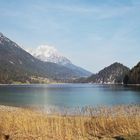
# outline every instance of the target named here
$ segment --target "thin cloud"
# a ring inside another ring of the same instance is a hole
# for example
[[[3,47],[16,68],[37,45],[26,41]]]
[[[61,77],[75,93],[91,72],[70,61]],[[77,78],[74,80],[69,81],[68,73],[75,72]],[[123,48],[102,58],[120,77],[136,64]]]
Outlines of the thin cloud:
[[[97,6],[91,6],[75,5],[71,5],[57,4],[53,5],[51,4],[49,4],[44,5],[34,5],[33,7],[34,9],[44,13],[48,14],[52,12],[57,12],[61,14],[69,14],[73,15],[75,14],[79,14],[83,16],[89,16],[87,15],[94,17],[96,19],[103,19],[112,18],[120,16],[123,16],[128,13],[132,11],[134,7],[135,6],[119,6],[113,7],[108,5],[107,7],[107,5]]]

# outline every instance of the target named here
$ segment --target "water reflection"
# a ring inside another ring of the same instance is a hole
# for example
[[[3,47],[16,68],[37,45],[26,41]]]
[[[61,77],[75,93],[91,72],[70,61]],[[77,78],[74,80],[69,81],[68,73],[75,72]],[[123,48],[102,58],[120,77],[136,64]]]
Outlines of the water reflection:
[[[132,103],[139,104],[140,102],[140,87],[126,87],[119,85],[103,85],[83,84],[57,84],[43,85],[39,84],[37,85],[1,85],[0,88],[0,104],[16,106],[47,106],[68,107],[77,107],[77,106],[81,107],[85,106],[110,105],[131,104]]]

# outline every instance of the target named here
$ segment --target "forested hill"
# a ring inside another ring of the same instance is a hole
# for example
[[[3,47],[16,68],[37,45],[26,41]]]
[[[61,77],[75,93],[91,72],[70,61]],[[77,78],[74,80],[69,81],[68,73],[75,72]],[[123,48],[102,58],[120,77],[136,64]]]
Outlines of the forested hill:
[[[86,80],[88,82],[96,83],[100,83],[102,84],[106,83],[110,84],[111,82],[111,84],[118,83],[122,83],[123,81],[124,76],[128,73],[129,69],[129,68],[121,64],[116,62],[116,63],[111,64],[110,66],[106,67],[98,73],[94,75],[93,75]]]
[[[133,67],[125,77],[124,80],[124,84],[140,84],[140,62],[135,66]]]

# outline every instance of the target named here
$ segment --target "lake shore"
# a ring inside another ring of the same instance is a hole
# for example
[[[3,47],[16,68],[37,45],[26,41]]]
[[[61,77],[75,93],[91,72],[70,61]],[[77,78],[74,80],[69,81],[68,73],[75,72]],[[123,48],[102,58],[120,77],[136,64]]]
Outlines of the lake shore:
[[[0,105],[0,136],[1,140],[38,140],[95,140],[101,139],[104,140],[120,140],[118,139],[130,140],[135,138],[136,140],[140,138],[138,134],[140,134],[140,107],[136,105],[112,107],[108,109],[107,107],[95,108],[88,108],[87,106],[87,111],[92,113],[90,116],[86,116],[82,115],[81,116],[57,115],[52,113],[52,115],[48,115],[47,113],[33,109],[4,106]],[[97,115],[93,115],[93,112],[97,112]]]
[[[20,86],[21,85],[25,86],[28,85],[26,86],[31,85],[48,85],[63,84],[81,84],[81,83],[73,83],[75,82],[71,83],[67,83],[63,82],[65,83],[61,82],[52,82],[50,83],[18,83],[4,84],[0,84],[0,86],[8,86],[6,85],[13,86],[17,86],[15,85],[19,86],[18,85]],[[116,86],[114,85],[118,86],[121,85],[119,86],[130,87],[140,87],[140,84],[128,84],[114,83],[83,83],[82,84],[86,84],[101,85],[112,85]]]

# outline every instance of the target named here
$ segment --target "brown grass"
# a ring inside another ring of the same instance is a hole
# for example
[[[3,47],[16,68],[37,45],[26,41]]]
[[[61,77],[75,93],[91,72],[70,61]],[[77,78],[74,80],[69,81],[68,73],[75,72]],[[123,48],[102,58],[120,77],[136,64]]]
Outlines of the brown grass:
[[[29,109],[22,109],[6,107],[0,107],[0,139],[3,140],[59,140],[91,140],[102,139],[111,140],[119,138],[119,136],[134,136],[140,134],[140,107],[136,106],[118,106],[110,108],[105,107],[95,108],[87,107],[82,110],[84,115],[80,112],[81,115],[75,115],[71,116],[65,115],[48,115],[42,112],[37,111]]]

